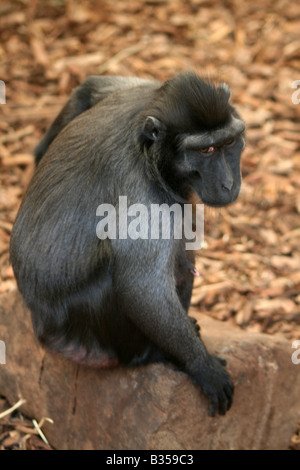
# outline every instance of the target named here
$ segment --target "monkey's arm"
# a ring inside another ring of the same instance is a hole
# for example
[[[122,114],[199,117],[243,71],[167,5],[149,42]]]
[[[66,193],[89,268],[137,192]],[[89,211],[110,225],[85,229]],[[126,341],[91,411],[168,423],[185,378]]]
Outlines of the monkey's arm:
[[[137,261],[135,265],[135,273],[127,272],[126,268],[118,271],[123,289],[122,301],[126,314],[135,325],[145,334],[147,338],[169,357],[173,358],[182,369],[189,374],[194,383],[200,386],[210,401],[209,412],[212,417],[217,412],[224,415],[230,407],[232,402],[233,388],[229,375],[224,368],[225,361],[215,356],[210,355],[189,318],[186,314],[179,300],[171,276],[164,273],[160,266],[155,266],[149,262],[149,270],[144,263],[142,272]]]
[[[78,87],[73,92],[70,98],[55,119],[35,149],[35,161],[37,165],[47,150],[49,146],[55,138],[67,124],[79,115],[107,97],[111,94],[123,89],[129,88],[143,84],[152,83],[148,80],[131,77],[109,76],[90,76]]]

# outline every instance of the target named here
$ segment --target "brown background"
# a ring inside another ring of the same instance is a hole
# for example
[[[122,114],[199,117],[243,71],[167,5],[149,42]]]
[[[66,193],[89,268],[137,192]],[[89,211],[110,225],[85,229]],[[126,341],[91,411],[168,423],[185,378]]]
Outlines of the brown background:
[[[9,236],[20,202],[34,169],[32,151],[44,131],[66,100],[72,89],[89,75],[105,74],[134,75],[164,80],[179,72],[192,69],[227,81],[232,89],[232,100],[247,123],[247,147],[243,155],[243,186],[238,202],[223,210],[206,209],[205,232],[206,246],[201,252],[197,264],[200,274],[194,289],[193,304],[206,314],[250,330],[272,334],[280,333],[290,340],[300,339],[300,177],[299,124],[300,104],[292,104],[292,83],[300,77],[300,4],[286,0],[243,2],[239,0],[217,1],[185,0],[76,1],[70,0],[28,1],[2,1],[0,7],[0,79],[6,83],[6,104],[0,107],[0,292],[14,291],[15,286],[8,253]],[[12,426],[20,419],[20,414],[14,414],[14,423],[8,419],[0,421],[0,447],[17,448],[23,433]],[[40,439],[32,438],[26,443],[34,448],[42,446]],[[297,433],[293,439],[292,448],[300,448],[300,439]],[[3,398],[0,402],[0,411],[8,405]]]

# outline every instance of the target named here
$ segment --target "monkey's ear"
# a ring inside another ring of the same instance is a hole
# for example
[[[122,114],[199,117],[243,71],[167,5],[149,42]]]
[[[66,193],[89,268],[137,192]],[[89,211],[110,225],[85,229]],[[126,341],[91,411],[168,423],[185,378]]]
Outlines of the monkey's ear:
[[[166,129],[166,127],[161,121],[156,118],[148,115],[144,123],[143,130],[143,134],[144,136],[152,141],[156,141],[160,139],[164,133]]]

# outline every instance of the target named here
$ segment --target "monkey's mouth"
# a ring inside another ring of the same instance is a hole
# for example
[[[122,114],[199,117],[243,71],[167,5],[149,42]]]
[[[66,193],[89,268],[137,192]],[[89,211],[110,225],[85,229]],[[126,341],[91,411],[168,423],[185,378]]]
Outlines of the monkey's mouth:
[[[238,196],[238,194],[234,195],[233,196],[230,200],[224,201],[213,201],[205,200],[205,198],[201,198],[202,203],[207,206],[215,208],[219,208],[227,206],[235,202]]]
[[[220,208],[228,205],[231,204],[232,201],[224,203],[218,203],[212,202],[208,202],[202,199],[202,203],[207,206],[215,208]]]

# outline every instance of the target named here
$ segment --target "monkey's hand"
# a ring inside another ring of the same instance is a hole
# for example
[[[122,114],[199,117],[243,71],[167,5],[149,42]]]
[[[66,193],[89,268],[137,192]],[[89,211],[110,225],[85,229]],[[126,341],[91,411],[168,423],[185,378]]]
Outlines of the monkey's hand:
[[[193,376],[194,382],[201,387],[204,393],[210,399],[209,410],[210,416],[215,416],[217,410],[219,414],[223,415],[230,409],[233,398],[234,387],[228,373],[225,369],[226,361],[223,359],[213,355],[209,355],[207,360],[202,364],[201,372]]]

